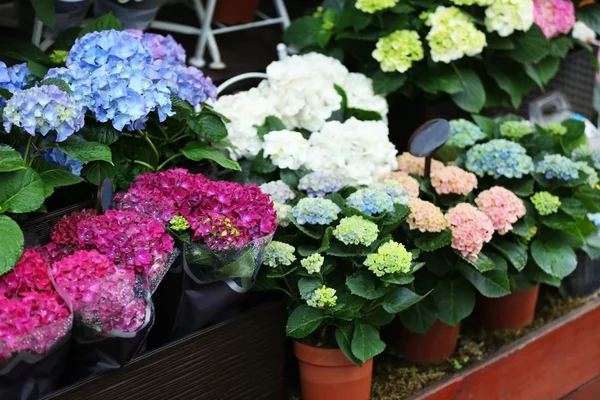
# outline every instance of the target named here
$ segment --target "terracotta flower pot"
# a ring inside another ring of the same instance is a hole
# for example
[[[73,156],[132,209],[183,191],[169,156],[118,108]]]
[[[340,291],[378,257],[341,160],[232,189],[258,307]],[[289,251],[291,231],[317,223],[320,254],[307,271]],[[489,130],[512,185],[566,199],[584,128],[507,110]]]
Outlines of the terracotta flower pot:
[[[254,21],[256,12],[258,8],[259,0],[219,0],[216,4],[214,14],[214,19],[225,24],[229,25],[249,23]]]
[[[479,297],[477,306],[482,325],[486,328],[499,330],[512,329],[521,329],[531,324],[534,318],[535,311],[539,290],[539,284],[530,289],[522,291],[514,292],[504,297],[498,298],[491,298]]]
[[[455,349],[461,324],[459,323],[455,326],[447,325],[438,319],[429,330],[425,334],[413,333],[404,328],[397,318],[394,326],[396,333],[396,347],[407,361],[420,364],[435,363],[440,363],[445,361],[451,356]]]
[[[373,364],[373,359],[368,360],[360,367],[354,364],[338,349],[327,349],[308,346],[294,341],[294,351],[299,361],[299,365],[303,400],[368,400],[370,396]]]

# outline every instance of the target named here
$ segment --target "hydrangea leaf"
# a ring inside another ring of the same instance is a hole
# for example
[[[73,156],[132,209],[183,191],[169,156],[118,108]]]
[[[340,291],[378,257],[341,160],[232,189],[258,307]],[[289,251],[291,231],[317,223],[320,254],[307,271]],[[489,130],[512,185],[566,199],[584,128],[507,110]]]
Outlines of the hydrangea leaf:
[[[196,118],[189,119],[187,123],[189,128],[199,136],[208,140],[215,141],[221,140],[227,137],[227,129],[223,121],[216,115],[209,113],[202,113],[195,117]]]
[[[19,259],[24,249],[24,237],[22,232],[16,222],[7,216],[3,215],[0,215],[0,276],[6,273],[12,269]]]
[[[348,324],[344,324],[337,327],[335,333],[336,341],[340,349],[349,360],[358,365],[362,364],[360,360],[356,358],[352,352],[351,347],[351,343],[354,331],[354,325],[350,323]]]
[[[572,247],[562,241],[550,238],[546,240],[535,239],[531,244],[531,254],[535,262],[543,271],[552,276],[558,278],[564,278],[574,271],[577,265],[577,258],[575,252]]]
[[[379,354],[382,353],[385,348],[385,343],[380,338],[379,332],[371,325],[357,321],[355,321],[354,331],[351,343],[351,349],[354,356],[363,362],[365,362]]]
[[[109,13],[98,18],[84,26],[81,30],[78,37],[82,37],[89,33],[94,32],[108,30],[115,30],[119,31],[122,30],[121,24],[117,18],[111,13]]]
[[[477,113],[482,109],[486,101],[486,93],[483,85],[478,75],[473,71],[469,69],[462,69],[459,74],[461,83],[464,90],[458,93],[452,94],[452,98],[458,107],[468,112]]]
[[[364,271],[359,271],[348,277],[346,281],[346,286],[350,289],[351,293],[369,300],[373,300],[384,296],[388,292],[389,288],[383,285],[378,285],[378,281],[372,273],[362,270]]]
[[[309,299],[312,295],[315,290],[316,289],[321,286],[321,280],[316,277],[304,277],[299,279],[298,284],[298,288],[301,298],[305,300]]]
[[[426,252],[431,252],[446,246],[450,244],[452,240],[452,235],[450,229],[445,229],[444,231],[437,233],[420,233],[416,235],[414,239],[414,244],[420,249]]]
[[[336,304],[331,311],[334,317],[348,321],[353,321],[359,314],[362,307],[368,300],[352,294],[351,294],[346,291],[342,291],[338,296]]]
[[[518,271],[522,271],[526,265],[528,260],[527,246],[522,243],[517,241],[513,241],[500,239],[494,239],[490,244],[515,267]]]
[[[461,262],[459,265],[459,269],[462,274],[483,296],[491,298],[498,298],[510,294],[510,283],[506,269],[498,268],[483,273],[478,271],[473,267],[465,262]]]
[[[304,338],[318,328],[324,319],[324,314],[323,310],[310,307],[304,304],[302,304],[294,310],[287,320],[286,331],[287,336],[294,338]]]
[[[85,165],[82,173],[91,184],[99,185],[105,178],[114,179],[115,175],[115,167],[107,162],[101,161],[93,161]]]
[[[22,169],[25,169],[25,163],[23,159],[19,153],[10,146],[0,144],[0,172],[10,172]]]
[[[424,299],[427,294],[425,296],[421,296],[417,294],[406,288],[401,287],[397,287],[385,295],[382,305],[383,308],[386,312],[394,314],[401,312],[407,309],[420,301]]]
[[[34,160],[32,166],[39,174],[42,179],[44,186],[52,189],[59,187],[68,186],[83,182],[82,178],[71,173],[62,168],[44,160],[39,158]]]
[[[44,191],[44,186],[40,176],[34,169],[29,168],[5,173],[0,173],[0,213],[10,212],[15,213],[27,213],[38,209],[43,203],[45,198]]]
[[[436,304],[438,312],[438,318],[445,323],[454,326],[471,314],[474,309],[476,296],[471,284],[463,279],[444,279],[437,285],[433,291],[432,296]]]
[[[437,319],[437,311],[435,303],[431,296],[427,296],[427,297],[400,313],[399,317],[404,327],[414,333],[426,333],[433,325]]]
[[[51,29],[54,29],[55,21],[55,6],[53,2],[46,0],[31,0],[31,3],[34,8],[36,16],[43,24],[47,26]]]
[[[205,144],[200,142],[189,142],[181,150],[185,157],[194,161],[200,161],[206,159],[213,161],[225,168],[237,171],[241,171],[240,165],[235,161],[231,160],[218,150],[210,148]]]
[[[71,136],[64,141],[56,144],[58,148],[68,155],[84,163],[92,161],[104,161],[113,164],[111,152],[110,148],[103,144],[95,142],[89,142],[76,136]]]

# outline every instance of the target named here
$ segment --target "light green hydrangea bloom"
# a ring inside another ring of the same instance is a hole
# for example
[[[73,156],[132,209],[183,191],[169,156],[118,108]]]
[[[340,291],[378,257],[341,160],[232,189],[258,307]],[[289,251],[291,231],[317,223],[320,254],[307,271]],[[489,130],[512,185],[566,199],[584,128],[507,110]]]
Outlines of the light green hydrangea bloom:
[[[380,11],[394,7],[400,0],[356,0],[355,7],[359,10],[366,13],[373,14]]]
[[[533,133],[533,128],[530,122],[525,120],[519,121],[507,121],[501,124],[499,128],[501,135],[509,139],[517,141],[523,137],[532,133]]]
[[[504,37],[510,36],[515,31],[528,31],[534,22],[534,6],[532,0],[493,0],[491,5],[485,10],[485,24],[488,32],[497,32],[499,36]]]
[[[334,307],[336,305],[338,297],[335,295],[337,291],[324,285],[315,290],[311,296],[307,301],[307,305],[311,307],[318,308]]]
[[[187,219],[182,216],[176,215],[170,220],[168,225],[169,229],[173,230],[174,231],[184,231],[190,228],[189,221],[188,223]]]
[[[385,179],[369,186],[370,188],[386,192],[392,199],[394,204],[408,205],[411,198],[408,192],[401,183],[395,180],[391,179]]]
[[[352,216],[341,219],[339,224],[333,231],[334,238],[347,245],[358,245],[369,246],[377,239],[379,232],[378,226],[373,222],[365,219],[359,216]]]
[[[54,63],[58,64],[62,64],[66,62],[69,53],[68,51],[60,50],[54,50],[50,55],[50,60]]]
[[[587,162],[583,161],[578,161],[580,162],[575,162],[575,163],[579,170],[580,171],[587,175],[586,182],[589,186],[593,187],[598,183],[599,179],[598,174],[595,169],[590,166]]]
[[[372,52],[372,57],[380,63],[380,67],[383,72],[398,72],[403,73],[410,69],[413,63],[423,59],[424,53],[422,43],[417,32],[410,30],[399,30],[379,39],[376,45],[376,49]]]
[[[276,212],[277,216],[277,221],[278,225],[282,227],[286,227],[288,226],[290,221],[288,217],[291,212],[292,208],[292,206],[285,204],[274,202],[274,208]]]
[[[559,197],[553,195],[546,191],[536,193],[529,198],[540,215],[545,216],[555,213],[558,211],[561,204]]]
[[[477,142],[486,138],[486,134],[476,124],[464,119],[456,119],[449,122],[451,131],[450,136],[446,144],[450,146],[454,146],[463,149],[472,146]]]
[[[409,273],[412,259],[412,254],[401,244],[394,241],[389,241],[380,246],[377,253],[368,255],[364,263],[365,266],[377,276],[380,277],[387,274],[400,273]]]
[[[474,5],[481,6],[487,6],[491,5],[493,0],[452,0],[452,1],[455,5],[464,6],[470,6]]]
[[[300,262],[303,268],[305,268],[309,274],[320,273],[322,267],[324,262],[324,257],[317,253],[315,253],[301,260]]]
[[[277,241],[273,241],[266,247],[262,264],[274,268],[279,265],[288,266],[292,264],[296,259],[294,254],[295,248],[289,244]]]
[[[549,124],[548,124],[543,127],[544,129],[545,130],[553,135],[561,136],[566,134],[568,130],[565,126],[559,123],[551,123]]]
[[[434,12],[427,15],[426,25],[432,26],[426,38],[429,44],[431,57],[434,62],[439,62],[450,63],[451,61],[460,59],[466,56],[474,56],[482,52],[484,47],[487,45],[485,34],[478,30],[467,14],[456,7],[450,7],[438,6]]]

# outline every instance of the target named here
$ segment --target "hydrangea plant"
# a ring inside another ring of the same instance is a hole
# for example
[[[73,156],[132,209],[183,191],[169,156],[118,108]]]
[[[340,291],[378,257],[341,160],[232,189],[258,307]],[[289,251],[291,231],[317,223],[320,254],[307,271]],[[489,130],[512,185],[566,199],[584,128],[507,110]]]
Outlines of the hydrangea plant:
[[[280,183],[269,183],[262,186],[277,196],[288,191],[295,192],[295,197],[288,196],[284,206],[291,207],[286,225],[281,223],[274,240],[266,249],[258,286],[264,289],[275,289],[285,292],[289,297],[288,336],[311,345],[339,348],[350,360],[359,365],[383,351],[385,345],[379,337],[379,328],[391,322],[396,314],[422,300],[425,296],[416,294],[412,288],[413,274],[423,265],[417,261],[418,252],[410,249],[397,238],[395,233],[408,214],[408,195],[400,186],[389,192],[381,183],[363,187],[342,186],[337,176],[326,176],[312,172],[300,178],[299,183],[283,190]],[[406,204],[397,201],[399,188],[406,196]]]

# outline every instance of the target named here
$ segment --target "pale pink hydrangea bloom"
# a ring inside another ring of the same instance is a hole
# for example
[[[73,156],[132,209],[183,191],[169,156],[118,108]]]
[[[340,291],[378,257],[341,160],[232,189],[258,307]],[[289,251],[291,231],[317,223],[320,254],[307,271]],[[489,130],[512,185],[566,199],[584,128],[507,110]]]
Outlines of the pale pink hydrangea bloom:
[[[425,157],[416,157],[406,151],[399,156],[397,158],[398,170],[408,173],[416,174],[422,176],[424,176]],[[431,171],[433,171],[441,168],[445,165],[443,163],[437,160],[431,160]]]
[[[488,216],[492,222],[496,231],[502,236],[513,229],[513,224],[526,214],[526,209],[522,200],[511,191],[499,186],[494,186],[488,190],[482,191],[475,200],[475,202],[480,210]]]
[[[478,183],[477,178],[474,174],[455,166],[447,166],[431,172],[431,183],[437,194],[451,194],[466,195],[476,188]]]
[[[419,197],[419,182],[415,178],[411,177],[408,173],[401,171],[395,171],[384,174],[380,178],[380,180],[392,180],[400,183],[407,192],[411,197]]]
[[[534,21],[540,27],[547,38],[551,38],[561,33],[566,34],[570,32],[575,23],[575,12],[573,2],[569,0],[534,0]]]
[[[483,245],[491,240],[494,230],[493,224],[489,217],[475,207],[467,203],[461,203],[447,211],[446,217],[452,232],[452,240],[451,247],[457,250],[466,258],[472,261],[476,261]]]
[[[412,198],[409,203],[410,207],[410,213],[407,219],[407,221],[411,230],[415,230],[417,229],[422,232],[440,232],[448,227],[448,223],[441,209],[430,202],[416,198]]]

